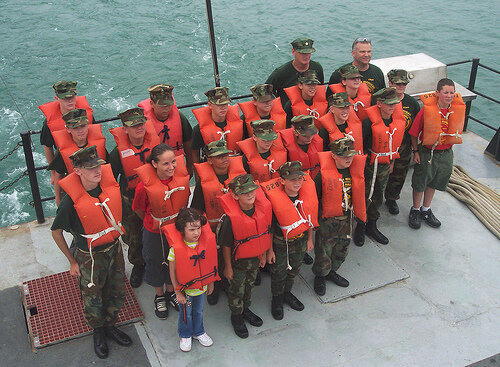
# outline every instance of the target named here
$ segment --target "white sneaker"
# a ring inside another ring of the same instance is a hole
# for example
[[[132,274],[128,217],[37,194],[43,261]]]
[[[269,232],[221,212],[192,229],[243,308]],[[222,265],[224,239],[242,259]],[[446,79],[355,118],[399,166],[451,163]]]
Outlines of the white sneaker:
[[[193,336],[193,338],[198,340],[202,346],[207,347],[209,347],[213,345],[213,341],[207,333],[204,333],[204,334],[197,336]]]
[[[189,338],[180,338],[180,349],[184,352],[189,352],[191,349],[192,342],[192,338],[191,337]]]

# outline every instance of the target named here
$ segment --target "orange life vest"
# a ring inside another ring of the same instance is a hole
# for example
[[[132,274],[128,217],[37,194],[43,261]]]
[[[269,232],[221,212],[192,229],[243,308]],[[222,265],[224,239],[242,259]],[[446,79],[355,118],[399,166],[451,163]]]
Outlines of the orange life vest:
[[[349,135],[354,138],[354,148],[359,152],[357,153],[362,154],[363,150],[362,124],[361,122],[355,113],[351,105],[349,115],[347,121],[347,127],[344,132],[340,131],[335,121],[334,113],[328,113],[320,118],[318,121],[327,131],[329,135],[329,141],[332,142],[338,139],[342,138],[346,135]]]
[[[288,161],[293,161],[297,160],[301,162],[304,170],[311,170],[311,177],[314,178],[319,169],[319,162],[317,158],[317,152],[323,151],[323,140],[317,133],[313,138],[310,144],[309,144],[307,153],[302,150],[297,143],[294,134],[294,128],[290,128],[279,131],[284,145],[288,152]]]
[[[367,218],[366,212],[364,171],[365,167],[366,155],[357,155],[353,157],[353,161],[349,169],[352,184],[351,189],[351,198],[352,206],[351,208],[346,194],[344,195],[342,175],[339,173],[334,160],[330,152],[320,152],[318,155],[321,169],[322,189],[322,214],[323,218],[336,217],[344,215],[344,210],[349,209],[353,209],[354,215],[365,223]]]
[[[372,150],[370,164],[373,164],[377,158],[379,164],[389,164],[391,160],[399,158],[399,155],[398,151],[403,139],[406,121],[404,115],[401,102],[397,104],[397,105],[392,115],[392,121],[389,126],[386,126],[381,116],[379,107],[376,105],[369,107],[366,112],[372,124],[371,126],[372,134]]]
[[[62,114],[60,108],[60,104],[55,100],[39,106],[39,108],[45,116],[47,121],[47,124],[52,134],[55,131],[60,130],[65,128],[65,123],[62,118]],[[77,96],[76,99],[75,109],[84,109],[87,111],[87,115],[90,125],[93,120],[93,111],[89,105],[87,100],[85,96]]]
[[[349,96],[349,101],[355,106],[353,106],[360,121],[363,121],[367,116],[365,109],[371,106],[371,99],[372,95],[370,93],[366,84],[363,81],[358,89],[356,98],[353,99]],[[341,83],[329,85],[330,90],[334,93],[346,92],[346,87]]]
[[[54,141],[57,146],[66,166],[68,173],[73,173],[73,166],[70,155],[80,149],[76,144],[69,133],[65,129],[52,132]],[[100,124],[93,124],[89,126],[86,146],[96,145],[98,156],[104,160],[106,160],[106,155],[105,138],[102,132]]]
[[[309,174],[304,175],[304,181],[299,192],[299,198],[294,204],[289,198],[280,182],[280,178],[278,178],[262,183],[261,186],[272,205],[273,211],[282,230],[284,237],[288,239],[295,237],[303,233],[310,228],[318,227],[318,202],[315,184]]]
[[[187,171],[183,157],[178,157],[176,167],[171,181],[166,186],[162,183],[158,176],[155,168],[150,164],[145,164],[135,169],[136,172],[143,184],[151,206],[154,223],[159,227],[165,224],[172,223],[177,216],[180,209],[187,206],[190,194],[189,181],[190,177]]]
[[[437,103],[437,98],[436,93],[428,93],[430,94],[421,95],[420,97],[424,105],[424,113],[423,142],[422,140],[423,145],[432,146],[436,143],[441,145],[448,144],[462,144],[462,135],[465,118],[465,111],[466,107],[460,94],[456,93],[452,101],[447,118],[448,126],[446,131],[442,125],[443,116]]]
[[[280,136],[274,140],[270,150],[271,154],[265,159],[262,158],[257,149],[255,141],[251,138],[246,139],[237,143],[240,149],[247,159],[251,174],[253,175],[255,180],[262,182],[270,180],[272,178],[278,177],[279,175],[276,171],[279,167],[287,161],[287,152],[283,145]]]
[[[146,131],[143,144],[141,150],[132,145],[126,132],[125,127],[119,127],[108,130],[114,137],[127,183],[127,190],[135,189],[139,181],[137,173],[135,172],[135,168],[139,167],[145,164],[146,160],[146,155],[150,154],[151,149],[160,143],[158,136],[151,122],[147,121],[145,122]]]
[[[279,131],[286,128],[286,114],[284,110],[281,103],[281,99],[278,97],[273,100],[273,104],[270,113],[270,120],[275,122],[274,129],[275,133]],[[248,136],[252,136],[253,130],[250,122],[263,119],[259,115],[255,106],[252,101],[246,101],[248,102],[238,103],[238,104],[245,117],[245,122],[248,133]]]
[[[121,224],[122,216],[122,204],[119,186],[113,175],[110,164],[101,165],[102,170],[100,185],[102,192],[97,199],[93,197],[83,188],[80,178],[76,173],[72,173],[59,181],[61,187],[71,198],[74,203],[74,207],[86,233],[80,234],[87,239],[89,249],[110,243],[114,241],[125,232]]]
[[[217,198],[230,190],[227,188],[230,181],[237,176],[242,174],[246,174],[246,171],[244,170],[241,156],[236,156],[234,157],[230,157],[230,162],[228,170],[228,178],[222,185],[219,181],[211,165],[207,162],[196,164],[194,166],[201,183],[201,186],[204,198],[206,215],[211,227],[215,230],[220,219],[224,212],[220,203]]]
[[[182,126],[179,111],[175,103],[171,108],[168,119],[162,122],[158,120],[151,106],[151,99],[142,100],[137,106],[143,108],[144,114],[148,121],[152,122],[155,130],[160,139],[160,141],[169,145],[175,150],[175,155],[184,155],[183,145]]]
[[[305,115],[309,115],[313,116],[317,119],[327,113],[328,109],[328,103],[326,99],[326,85],[318,85],[316,93],[313,98],[313,104],[310,106],[307,105],[302,97],[302,93],[298,86],[296,85],[284,89],[291,103],[292,111],[294,116]]]
[[[213,141],[222,140],[226,140],[228,149],[235,151],[237,150],[236,142],[242,140],[243,136],[243,123],[239,116],[239,110],[238,106],[228,106],[226,118],[227,123],[223,130],[217,127],[211,116],[211,112],[210,107],[206,106],[204,107],[192,110],[193,113],[199,124],[204,143],[207,144]]]
[[[203,225],[198,245],[194,249],[189,247],[184,241],[181,233],[175,228],[175,224],[171,223],[161,228],[170,246],[174,249],[176,269],[176,276],[178,284],[176,290],[184,291],[186,289],[202,289],[204,286],[220,279],[217,268],[217,250],[215,236],[208,224]]]

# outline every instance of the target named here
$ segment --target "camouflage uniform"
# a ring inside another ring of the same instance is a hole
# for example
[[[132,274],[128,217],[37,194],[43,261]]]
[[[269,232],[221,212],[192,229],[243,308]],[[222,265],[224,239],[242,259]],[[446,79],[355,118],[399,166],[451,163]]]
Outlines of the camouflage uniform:
[[[232,260],[233,278],[229,285],[228,292],[228,304],[230,311],[234,314],[242,314],[244,309],[250,308],[251,302],[251,292],[254,286],[255,280],[259,271],[259,260],[258,256],[253,258],[246,258],[244,259]]]
[[[379,209],[382,204],[383,200],[384,193],[389,179],[390,171],[390,164],[378,164],[377,173],[375,180],[374,190],[371,198],[371,202],[367,202],[367,221],[376,221],[380,216]],[[371,186],[374,166],[367,163],[365,170],[365,197],[368,198]]]
[[[130,190],[122,194],[123,208],[122,223],[126,232],[122,237],[124,241],[128,246],[128,259],[131,264],[135,266],[143,266],[145,265],[142,253],[142,228],[143,224],[142,221],[132,209],[132,205],[134,197],[135,190]]]
[[[287,248],[285,240],[281,235],[273,234],[273,248],[276,258],[275,263],[270,265],[271,279],[271,291],[273,296],[281,295],[286,292],[290,292],[293,285],[295,276],[299,273],[307,247],[308,232],[306,231],[300,235],[295,239],[288,239],[288,256],[290,265],[293,269],[289,270],[287,268]]]

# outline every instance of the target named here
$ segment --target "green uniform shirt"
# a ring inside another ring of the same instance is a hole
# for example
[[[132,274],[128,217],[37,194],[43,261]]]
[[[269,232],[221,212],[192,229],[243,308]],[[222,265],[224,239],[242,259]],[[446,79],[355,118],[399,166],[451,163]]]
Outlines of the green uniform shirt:
[[[57,151],[54,156],[54,158],[49,165],[48,164],[47,170],[54,170],[58,173],[64,176],[68,174],[68,171],[65,163],[62,156],[59,151]],[[109,162],[110,160],[108,153],[106,149],[106,162]],[[87,147],[88,143],[83,146],[78,148],[82,148]]]
[[[384,75],[380,68],[370,63],[368,69],[364,71],[359,71],[362,76],[361,80],[366,83],[369,91],[372,94],[381,89],[385,88],[385,82]],[[329,84],[336,84],[341,82],[341,77],[339,72],[339,68],[333,72],[329,80]],[[349,63],[342,66],[350,65],[353,63]]]
[[[401,102],[402,102],[402,106],[404,115],[406,121],[405,128],[405,133],[403,139],[402,145],[410,144],[411,140],[410,136],[408,132],[416,116],[420,110],[420,106],[416,100],[411,96],[405,93],[403,98]]]
[[[329,149],[329,145],[330,141],[329,138],[329,134],[327,130],[323,127],[321,127],[319,131],[319,135],[323,140],[323,151],[328,151]],[[348,126],[347,122],[344,123],[340,125],[337,125],[337,127],[343,134],[345,131],[345,130]]]

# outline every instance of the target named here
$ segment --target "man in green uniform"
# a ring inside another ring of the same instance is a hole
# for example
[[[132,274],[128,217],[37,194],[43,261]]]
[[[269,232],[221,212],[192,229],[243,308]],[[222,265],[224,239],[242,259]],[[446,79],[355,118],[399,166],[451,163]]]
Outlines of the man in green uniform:
[[[114,326],[117,321],[119,311],[123,304],[125,297],[124,270],[124,262],[121,245],[118,240],[92,248],[92,252],[89,252],[88,240],[81,235],[87,235],[70,195],[66,195],[61,201],[51,228],[53,239],[70,263],[70,274],[78,277],[83,300],[85,320],[94,331],[94,351],[99,358],[106,358],[108,355],[107,336],[125,347],[131,345],[132,341],[129,336]],[[93,198],[98,198],[102,191],[100,185],[101,177],[101,165],[106,162],[98,157],[95,145],[78,150],[70,156],[74,167],[74,173],[79,176],[80,182],[84,190]],[[74,235],[77,248],[74,257],[70,252],[63,234],[63,230]]]
[[[364,37],[359,37],[352,43],[352,54],[353,58],[352,65],[357,66],[362,77],[362,81],[367,84],[369,90],[372,94],[385,87],[385,82],[383,73],[380,68],[370,63],[372,55],[371,39]],[[339,70],[340,68],[333,72],[329,80],[329,84],[341,83],[341,76]]]

